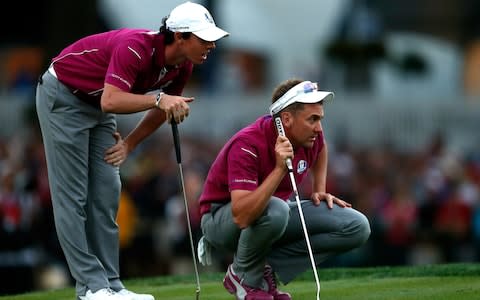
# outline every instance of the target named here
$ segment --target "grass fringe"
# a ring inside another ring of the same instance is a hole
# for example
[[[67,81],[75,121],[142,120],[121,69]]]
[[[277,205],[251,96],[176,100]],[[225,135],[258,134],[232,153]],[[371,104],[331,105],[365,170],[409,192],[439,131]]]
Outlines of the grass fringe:
[[[406,266],[388,266],[360,268],[336,268],[318,269],[318,273],[321,281],[366,277],[374,279],[379,278],[408,277],[443,276],[480,276],[480,263],[458,263],[456,264],[440,264],[428,265]],[[138,285],[165,285],[183,283],[192,283],[192,275],[176,275],[174,276],[164,276],[148,278],[129,279],[129,282]],[[223,279],[224,273],[201,273],[200,278],[202,282],[218,281]],[[313,280],[313,272],[307,271],[295,279],[295,281],[309,281]]]

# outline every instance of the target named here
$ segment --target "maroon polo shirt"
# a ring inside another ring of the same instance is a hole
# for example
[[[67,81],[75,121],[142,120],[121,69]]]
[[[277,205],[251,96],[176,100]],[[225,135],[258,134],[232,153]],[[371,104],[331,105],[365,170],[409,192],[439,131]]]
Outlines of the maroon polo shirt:
[[[164,36],[154,32],[143,29],[119,29],[84,37],[67,47],[56,57],[52,61],[58,79],[72,90],[78,90],[98,103],[105,83],[113,85],[124,91],[139,94],[143,94],[153,90],[161,89],[168,94],[181,95],[185,85],[192,72],[193,64],[188,60],[179,65],[166,68],[165,61],[165,53]]]
[[[200,210],[202,215],[210,211],[211,203],[227,203],[231,200],[230,192],[234,190],[246,190],[253,191],[261,184],[274,168],[276,164],[275,153],[275,145],[278,134],[276,130],[271,116],[267,115],[260,118],[234,135],[221,150],[209,171],[200,200]],[[300,185],[302,181],[307,175],[307,171],[316,161],[319,153],[323,147],[323,132],[314,142],[313,148],[295,148],[293,162],[296,185]],[[285,176],[273,195],[282,199],[287,200],[293,192],[289,176]]]

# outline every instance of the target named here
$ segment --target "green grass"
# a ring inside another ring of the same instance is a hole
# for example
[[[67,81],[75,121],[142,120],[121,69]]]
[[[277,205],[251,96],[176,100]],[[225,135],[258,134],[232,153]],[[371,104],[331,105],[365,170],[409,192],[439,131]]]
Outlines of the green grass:
[[[350,300],[348,299],[409,300],[423,299],[448,300],[480,299],[480,264],[444,264],[439,265],[396,267],[358,268],[342,268],[320,269],[319,274],[321,282],[321,299]],[[193,275],[187,276],[168,276],[128,280],[124,283],[132,290],[153,294],[157,299],[182,300],[195,299],[195,279]],[[221,281],[223,277],[223,273],[201,273],[201,288],[200,300],[230,300],[235,299],[223,287]],[[290,291],[294,300],[315,300],[316,286],[311,272],[307,272],[286,286],[281,286],[281,290]],[[0,300],[26,300],[75,299],[73,288],[57,290],[36,292],[18,295],[2,296]]]

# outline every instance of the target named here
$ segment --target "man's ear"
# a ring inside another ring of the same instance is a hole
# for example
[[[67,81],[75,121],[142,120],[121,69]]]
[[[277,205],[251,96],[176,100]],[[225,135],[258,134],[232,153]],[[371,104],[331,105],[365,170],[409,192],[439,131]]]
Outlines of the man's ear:
[[[181,41],[183,40],[182,33],[180,32],[174,32],[174,39],[177,40]]]

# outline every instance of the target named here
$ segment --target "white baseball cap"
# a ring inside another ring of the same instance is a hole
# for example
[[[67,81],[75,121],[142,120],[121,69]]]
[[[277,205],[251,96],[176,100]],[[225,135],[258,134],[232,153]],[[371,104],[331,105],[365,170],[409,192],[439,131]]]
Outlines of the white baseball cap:
[[[212,16],[206,8],[199,4],[190,2],[186,2],[175,7],[171,12],[166,21],[166,27],[173,32],[191,32],[200,38],[206,41],[215,41],[230,34],[216,26]]]
[[[290,105],[297,102],[302,103],[317,103],[326,100],[333,100],[334,96],[334,92],[323,91],[319,91],[318,88],[317,83],[313,83],[310,81],[303,81],[293,87],[272,104],[269,108],[270,113],[272,116],[278,113]]]

